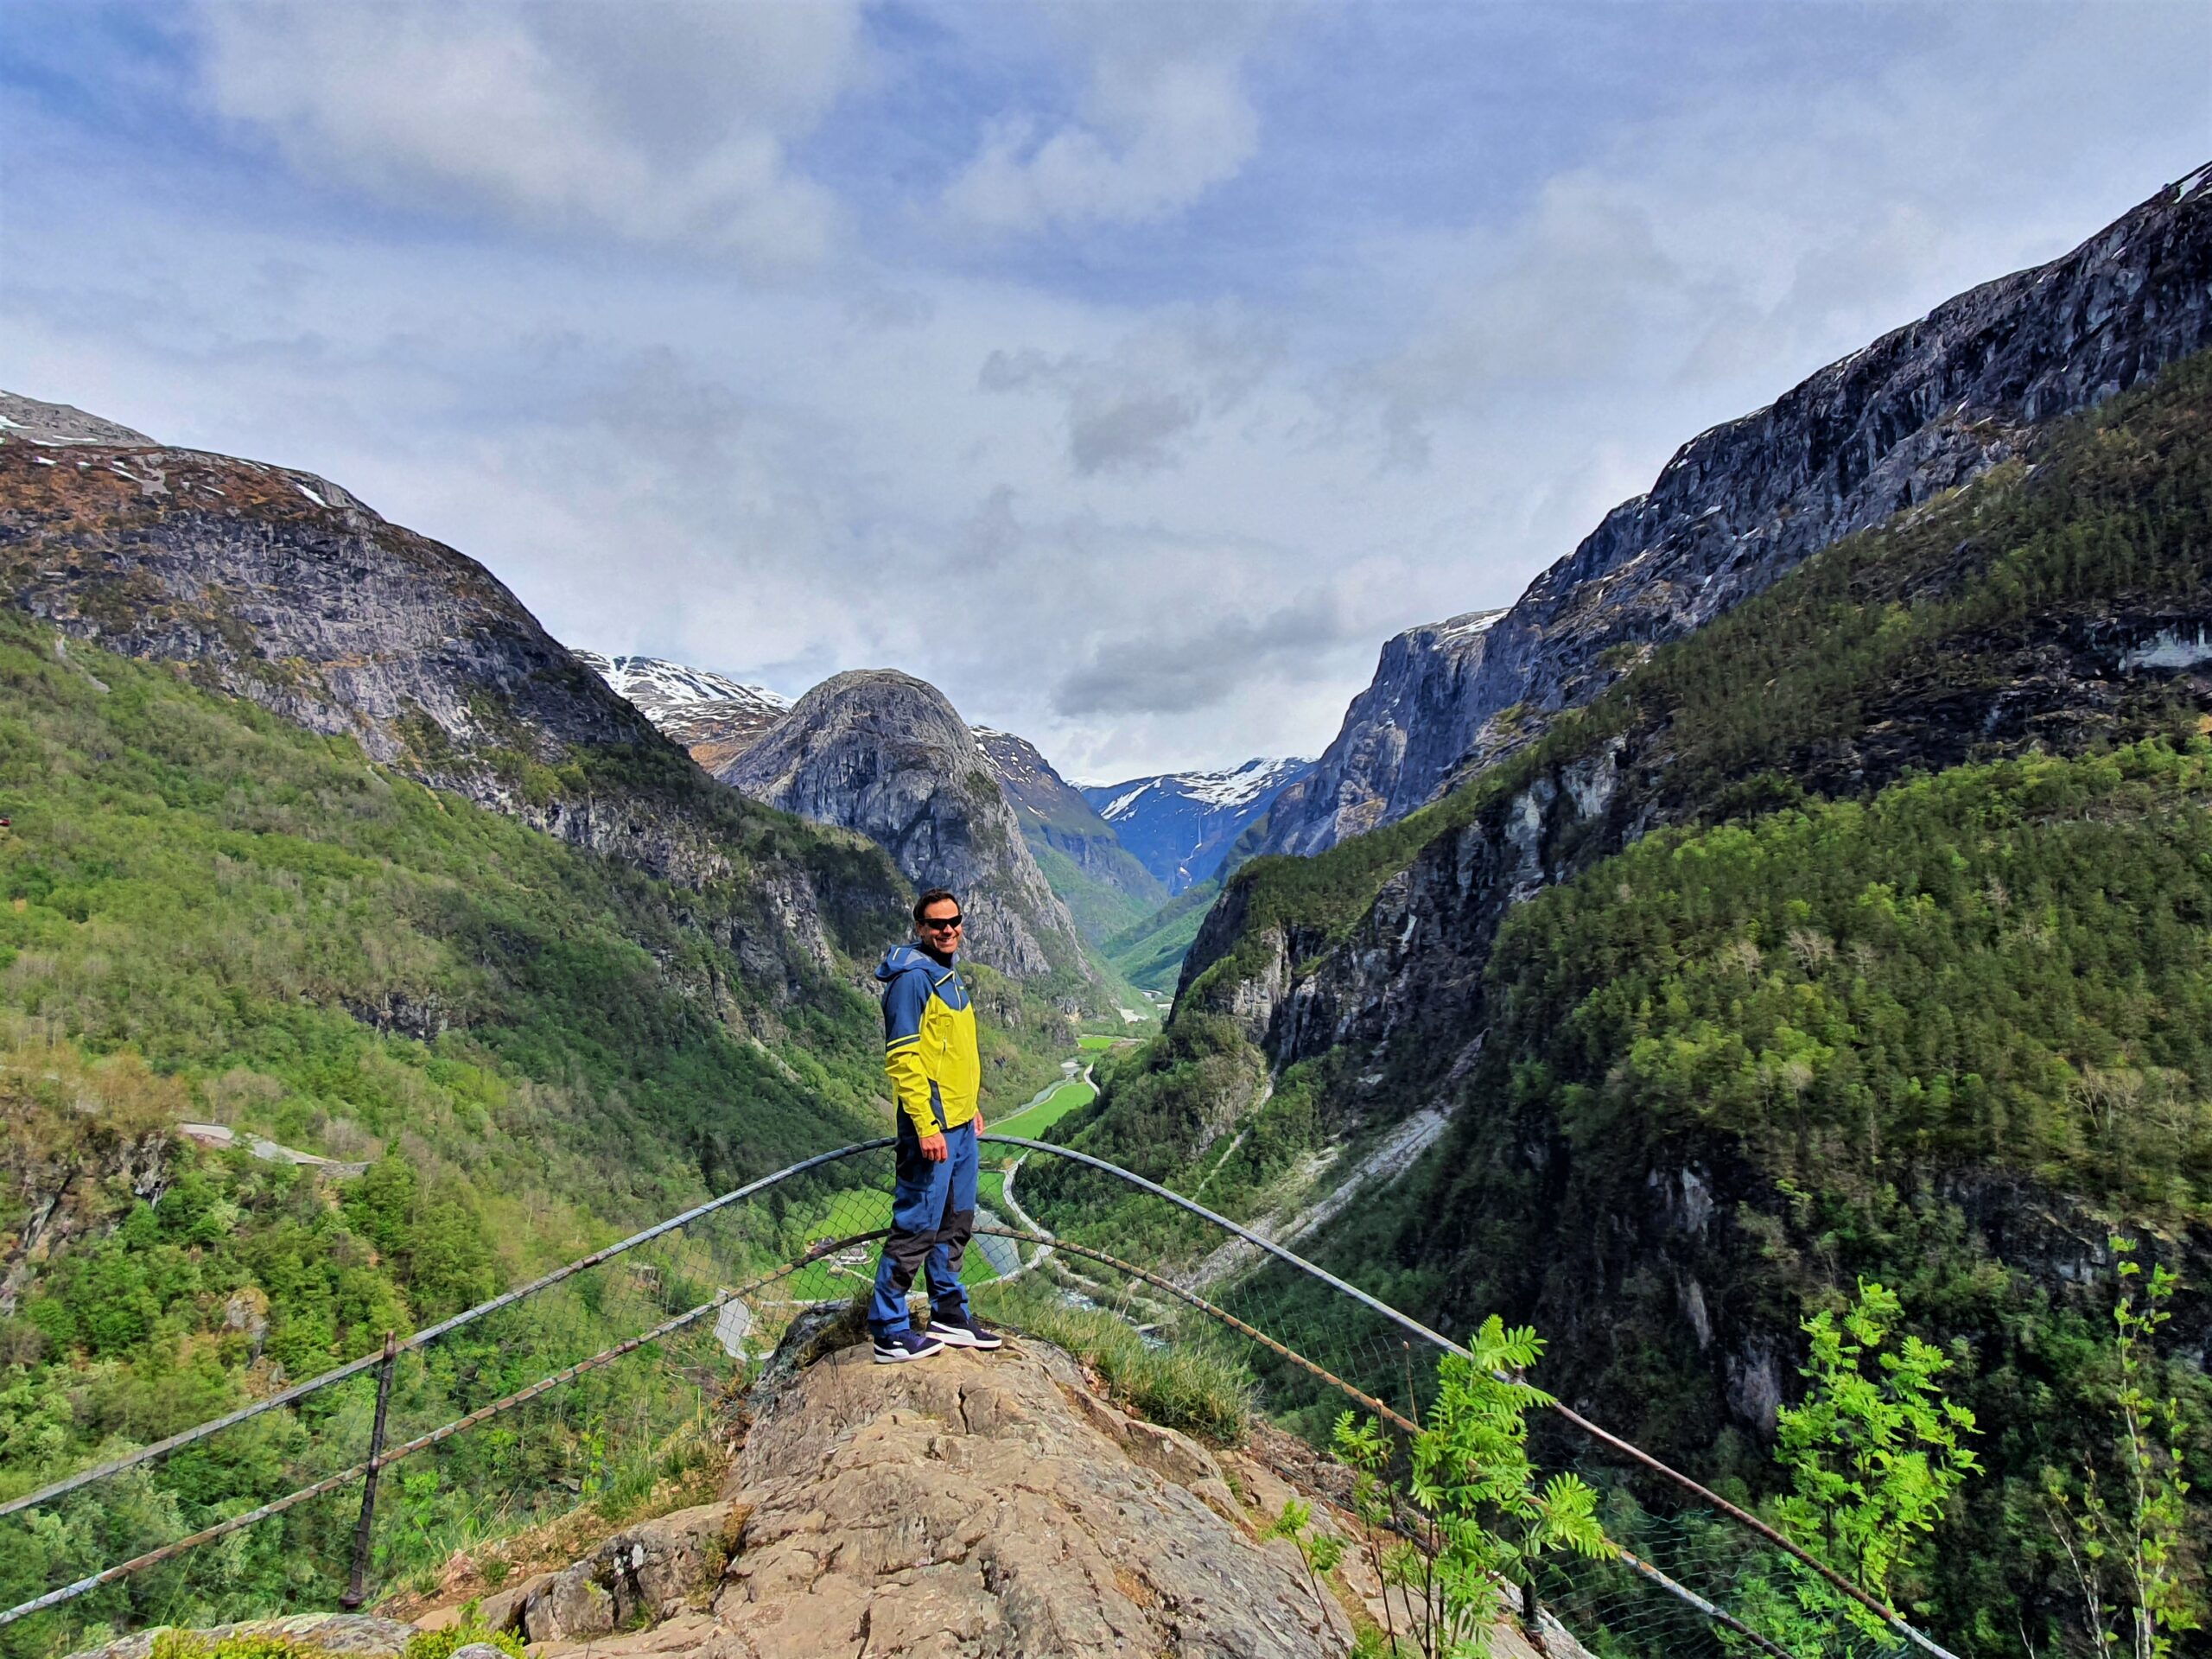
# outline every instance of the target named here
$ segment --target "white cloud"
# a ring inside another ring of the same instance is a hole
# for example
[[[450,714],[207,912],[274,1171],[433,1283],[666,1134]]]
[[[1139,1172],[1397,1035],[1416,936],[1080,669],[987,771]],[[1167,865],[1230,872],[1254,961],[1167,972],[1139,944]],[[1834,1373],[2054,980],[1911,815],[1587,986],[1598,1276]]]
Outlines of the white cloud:
[[[1336,169],[1287,181],[1266,152],[1173,233],[1096,218],[1080,262],[1047,245],[911,244],[908,199],[854,194],[836,253],[798,283],[737,283],[681,208],[700,193],[764,215],[741,254],[770,261],[821,246],[840,216],[788,159],[802,132],[820,179],[849,181],[857,156],[936,205],[940,171],[972,156],[974,104],[1061,109],[1027,61],[958,88],[872,74],[895,29],[854,43],[849,10],[714,7],[702,26],[635,8],[424,10],[324,4],[205,21],[209,98],[240,123],[160,143],[1,89],[10,235],[41,257],[0,264],[0,350],[10,388],[76,404],[162,436],[315,469],[490,566],[563,639],[683,658],[801,690],[836,669],[889,664],[937,680],[967,715],[1025,734],[1067,771],[1112,777],[1323,746],[1389,632],[1513,596],[1701,427],[1767,401],[1803,373],[1970,283],[2060,251],[2194,162],[2202,90],[2183,86],[2188,29],[2105,41],[2108,8],[2032,32],[1968,38],[1844,85],[1738,80],[1592,126],[1572,157],[1525,156],[1445,217],[1427,199],[1376,205],[1402,156],[1359,124],[1391,96],[1343,54],[1283,79],[1295,40],[1226,34],[1213,5],[1128,25],[1161,64],[1211,65],[1281,139],[1297,111]],[[1029,13],[1084,29],[1081,85],[1101,60],[1141,65],[1108,4]],[[717,184],[712,159],[747,137],[774,147],[760,187]],[[364,194],[475,215],[471,234],[362,206]],[[1135,134],[1088,103],[1071,120],[1122,156]],[[643,245],[601,258],[543,226]],[[52,74],[105,73],[58,39]],[[1440,60],[1432,106],[1471,83]],[[1376,8],[1372,26],[1414,28],[1419,10]],[[953,13],[971,33],[1010,15],[978,7]]]
[[[302,174],[337,179],[403,206],[493,212],[528,226],[728,253],[763,271],[806,267],[828,251],[838,216],[832,197],[789,168],[786,143],[817,123],[855,71],[860,21],[855,0],[778,4],[661,3],[649,8],[553,0],[542,3],[268,4],[257,0],[223,0],[196,15],[205,99],[215,113],[267,134]]]
[[[1976,283],[2065,252],[2159,182],[2138,131],[2095,111],[2133,111],[2169,145],[2203,115],[2204,16],[2179,7],[2037,8],[2036,23],[2000,55],[1986,51],[1990,12],[1965,9],[1856,75],[1742,86],[1598,129],[1589,157],[1547,176],[1516,216],[1376,238],[1356,268],[1383,286],[1372,302],[1412,319],[1388,349],[1358,358],[1332,382],[1333,404],[1349,432],[1370,421],[1389,460],[1421,467],[1482,430],[1510,430],[1532,410],[1553,425],[1547,472],[1564,478],[1599,446],[1630,458],[1639,489],[1675,442],[1770,401],[1808,374]]]
[[[1064,7],[1054,15],[1090,62],[1079,119],[1046,130],[1034,116],[1016,113],[991,121],[980,152],[945,192],[945,204],[957,219],[987,229],[1017,232],[1096,225],[1142,225],[1179,211],[1239,173],[1259,149],[1260,119],[1244,85],[1243,60],[1259,25],[1250,13],[1215,6],[1122,4]]]

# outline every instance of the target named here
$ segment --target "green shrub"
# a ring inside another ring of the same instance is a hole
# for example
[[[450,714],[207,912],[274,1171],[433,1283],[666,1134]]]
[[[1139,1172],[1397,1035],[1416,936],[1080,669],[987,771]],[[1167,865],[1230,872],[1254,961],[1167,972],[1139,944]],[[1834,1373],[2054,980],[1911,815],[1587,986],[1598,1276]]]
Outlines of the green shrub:
[[[462,1646],[486,1643],[515,1659],[526,1659],[524,1641],[512,1630],[491,1631],[476,1618],[469,1617],[443,1630],[421,1631],[409,1639],[399,1659],[448,1659]],[[229,1656],[216,1655],[212,1659],[229,1659]]]

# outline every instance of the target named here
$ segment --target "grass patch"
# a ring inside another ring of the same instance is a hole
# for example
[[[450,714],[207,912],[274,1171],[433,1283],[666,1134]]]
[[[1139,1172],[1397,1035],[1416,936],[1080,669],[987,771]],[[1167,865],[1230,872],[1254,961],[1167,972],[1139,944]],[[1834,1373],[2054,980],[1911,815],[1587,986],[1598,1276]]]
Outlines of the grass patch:
[[[1124,1320],[1104,1309],[1074,1306],[1038,1274],[1031,1274],[990,1288],[981,1301],[987,1317],[1072,1353],[1096,1372],[1115,1400],[1148,1421],[1180,1430],[1217,1445],[1233,1446],[1243,1440],[1253,1414],[1255,1382],[1249,1371],[1217,1346],[1211,1332],[1185,1333],[1157,1347],[1151,1344]]]

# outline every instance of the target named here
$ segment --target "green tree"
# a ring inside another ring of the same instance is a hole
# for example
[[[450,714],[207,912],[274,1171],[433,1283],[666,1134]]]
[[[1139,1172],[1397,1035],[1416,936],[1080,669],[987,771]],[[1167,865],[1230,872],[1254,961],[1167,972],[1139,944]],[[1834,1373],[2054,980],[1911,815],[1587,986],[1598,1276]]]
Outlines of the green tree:
[[[2046,1510],[2081,1594],[2084,1619],[2099,1653],[2124,1649],[2135,1659],[2164,1659],[2173,1652],[2177,1633],[2202,1630],[2205,1608],[2200,1586],[2200,1548],[2190,1536],[2183,1448],[2194,1427],[2177,1391],[2158,1392],[2161,1367],[2152,1347],[2156,1334],[2171,1318],[2168,1306],[2181,1281],[2170,1268],[2155,1263],[2145,1277],[2133,1238],[2110,1238],[2119,1288],[2113,1309],[2108,1387],[2118,1468],[2116,1500],[2106,1497],[2106,1482],[2093,1462],[2076,1477],[2047,1466],[2042,1472]]]
[[[1807,1396],[1798,1406],[1780,1411],[1776,1459],[1789,1473],[1792,1490],[1772,1503],[1772,1517],[1783,1535],[1863,1592],[1894,1611],[1897,1582],[1942,1517],[1954,1493],[1981,1466],[1961,1437],[1977,1433],[1974,1413],[1945,1396],[1939,1382],[1954,1363],[1942,1351],[1908,1332],[1895,1344],[1903,1312],[1897,1297],[1879,1283],[1861,1281],[1856,1298],[1840,1313],[1824,1309],[1802,1325],[1810,1339]],[[1872,1635],[1889,1634],[1885,1622],[1794,1558],[1785,1558],[1786,1581],[1753,1580],[1742,1598],[1745,1620],[1796,1653],[1829,1652],[1847,1622]]]
[[[1414,1541],[1376,1550],[1376,1563],[1385,1584],[1402,1590],[1413,1627],[1404,1637],[1421,1659],[1478,1659],[1490,1651],[1490,1632],[1517,1604],[1522,1621],[1533,1631],[1540,1617],[1534,1570],[1543,1556],[1564,1550],[1600,1560],[1614,1552],[1596,1517],[1597,1494],[1577,1477],[1561,1472],[1545,1479],[1528,1456],[1527,1413],[1555,1402],[1523,1378],[1545,1346],[1532,1327],[1509,1328],[1493,1313],[1471,1338],[1469,1356],[1448,1355],[1439,1366],[1439,1395],[1407,1450],[1409,1472],[1401,1489],[1385,1475],[1392,1460],[1390,1442],[1373,1420],[1361,1426],[1348,1411],[1337,1421],[1332,1442],[1338,1456],[1356,1471],[1355,1503],[1371,1535],[1395,1525],[1402,1499],[1418,1516]],[[1387,1639],[1400,1646],[1394,1625]]]

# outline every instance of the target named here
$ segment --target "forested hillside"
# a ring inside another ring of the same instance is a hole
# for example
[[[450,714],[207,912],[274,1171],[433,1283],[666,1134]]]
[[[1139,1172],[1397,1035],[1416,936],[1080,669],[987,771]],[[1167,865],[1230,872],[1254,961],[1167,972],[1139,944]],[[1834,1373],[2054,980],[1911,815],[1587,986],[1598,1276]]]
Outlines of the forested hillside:
[[[368,763],[350,739],[317,736],[247,702],[194,688],[173,667],[118,658],[0,613],[0,1079],[4,1113],[0,1280],[0,1493],[17,1493],[118,1446],[156,1438],[474,1302],[562,1259],[798,1157],[880,1133],[885,1121],[876,1005],[837,964],[767,982],[741,968],[749,868],[789,855],[779,836],[823,843],[825,832],[732,799],[753,839],[725,841],[729,887],[679,888]],[[979,971],[989,1090],[1018,1099],[1058,1072],[1065,1022]],[[187,1120],[232,1124],[353,1166],[322,1172],[197,1149],[175,1128]],[[128,1536],[161,1538],[253,1480],[251,1449],[193,1475],[187,1510],[130,1521]],[[112,1553],[91,1535],[48,1540],[51,1562],[10,1556],[10,1588]],[[865,960],[893,935],[888,905],[834,935],[839,950]],[[854,839],[849,857],[888,895],[897,889],[881,855]],[[501,1352],[493,1375],[519,1376],[529,1353]]]
[[[2212,1409],[2201,1358],[2212,1332],[2212,364],[2199,359],[2043,436],[2025,458],[1828,551],[1694,637],[1625,661],[1611,690],[1443,802],[1313,859],[1258,859],[1233,877],[1191,957],[1173,1027],[1064,1135],[1282,1229],[1393,1131],[1427,1116],[1433,1141],[1402,1178],[1378,1180],[1302,1246],[1394,1301],[1465,1330],[1488,1311],[1533,1320],[1552,1338],[1546,1381],[1637,1441],[1757,1492],[1775,1479],[1764,1443],[1803,1362],[1799,1320],[1872,1277],[1901,1292],[1909,1326],[1957,1357],[1984,1464],[1905,1587],[1942,1634],[1984,1652],[2041,1651],[2080,1620],[2055,1493],[2081,1502],[2082,1470],[2114,1478],[2113,1233],[2184,1278],[2152,1382],[2183,1402],[2185,1459],[2198,1494],[2212,1490]]]

